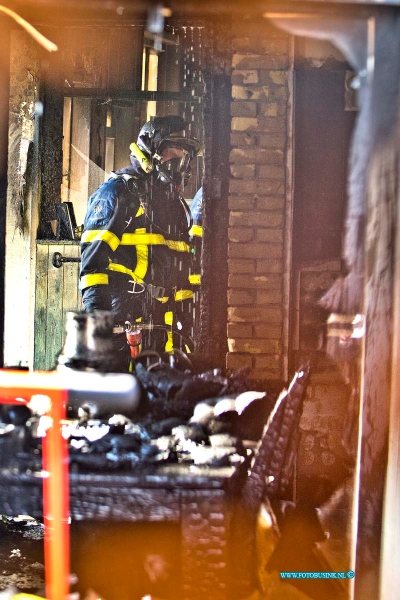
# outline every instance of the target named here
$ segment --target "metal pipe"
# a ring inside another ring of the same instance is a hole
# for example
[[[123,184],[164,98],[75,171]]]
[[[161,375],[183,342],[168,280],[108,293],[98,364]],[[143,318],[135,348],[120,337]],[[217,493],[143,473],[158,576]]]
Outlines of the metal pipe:
[[[69,592],[70,559],[69,548],[69,499],[67,443],[61,435],[61,422],[65,419],[66,409],[67,391],[63,389],[56,389],[54,380],[48,385],[43,384],[43,377],[36,378],[26,373],[18,371],[2,371],[0,375],[0,404],[28,404],[33,395],[41,394],[43,406],[49,418],[49,426],[43,439],[43,497],[45,536],[44,541],[46,597],[50,600],[65,600]]]

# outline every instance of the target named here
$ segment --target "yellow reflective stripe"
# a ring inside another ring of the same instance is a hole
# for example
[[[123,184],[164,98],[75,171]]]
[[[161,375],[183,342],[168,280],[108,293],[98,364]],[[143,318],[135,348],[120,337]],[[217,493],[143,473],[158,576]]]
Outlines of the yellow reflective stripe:
[[[135,233],[123,233],[121,240],[121,245],[140,245],[144,244],[149,245],[165,245],[166,243],[164,236],[160,234],[144,233],[138,233],[137,229]]]
[[[166,240],[162,234],[146,233],[144,229],[142,230],[138,229],[133,233],[123,233],[121,240],[121,245],[140,245],[144,244],[149,245],[167,245],[171,249],[180,252],[190,252],[190,246],[184,241]]]
[[[200,285],[201,283],[201,275],[199,274],[190,274],[188,278],[189,282],[194,285]]]
[[[138,283],[143,283],[143,281],[138,281],[135,277],[135,272],[130,269],[122,265],[115,263],[109,263],[108,267],[108,271],[109,270],[116,272],[123,273],[131,276],[134,280],[140,282]]]
[[[171,249],[180,252],[190,252],[190,247],[186,242],[170,240],[166,240],[166,245]]]
[[[171,311],[167,311],[164,316],[164,321],[166,325],[168,325],[172,326],[173,322],[173,312]]]
[[[145,243],[141,245],[137,245],[136,248],[137,262],[133,276],[136,279],[143,281],[146,275],[148,267],[148,253],[149,255],[148,247]]]
[[[165,351],[170,353],[173,349],[173,336],[172,331],[167,331],[167,340],[165,346]],[[171,311],[166,311],[164,315],[164,321],[166,325],[172,326],[173,322],[173,312]]]
[[[81,243],[90,243],[98,241],[103,241],[108,244],[111,250],[115,251],[118,247],[120,243],[119,238],[115,234],[108,230],[88,230],[83,233],[81,239]]]
[[[138,209],[137,213],[136,213],[135,217],[137,217],[141,216],[145,212],[143,207],[141,205]]]
[[[165,346],[165,351],[168,352],[172,352],[173,348],[173,335],[171,331],[167,331],[167,340]]]
[[[162,297],[158,298],[154,298],[161,303],[165,303],[168,302],[169,298],[170,297]]]
[[[202,237],[203,237],[203,227],[199,225],[193,225],[190,230],[189,233],[191,236]]]
[[[146,232],[145,228],[137,228],[134,234],[122,234],[121,244],[124,244],[125,239],[125,245],[135,245],[136,247],[137,263],[134,271],[133,271],[115,263],[110,263],[118,268],[108,266],[109,269],[129,274],[136,282],[142,283],[146,275],[148,267],[148,247],[146,243],[146,238],[150,236]],[[134,243],[128,239],[136,237],[138,241]],[[159,235],[157,234],[150,234],[151,235]],[[163,236],[159,236],[163,239]]]
[[[108,274],[98,273],[93,274],[89,274],[81,277],[80,282],[80,286],[81,290],[82,290],[95,285],[108,285]]]
[[[189,290],[177,290],[174,297],[175,301],[180,301],[188,299],[194,298],[194,292]]]

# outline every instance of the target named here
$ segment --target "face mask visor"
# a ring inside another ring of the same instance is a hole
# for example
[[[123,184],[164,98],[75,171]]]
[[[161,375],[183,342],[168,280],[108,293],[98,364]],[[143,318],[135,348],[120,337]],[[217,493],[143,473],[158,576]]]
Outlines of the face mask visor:
[[[196,156],[201,156],[203,155],[201,143],[195,138],[191,137],[185,137],[178,135],[171,134],[173,135],[163,139],[160,143],[157,148],[157,153],[162,154],[165,149],[169,147],[173,147],[182,149],[186,151],[190,154],[192,158]]]
[[[163,183],[172,183],[183,188],[190,172],[190,163],[192,156],[187,152],[185,150],[183,155],[179,157],[174,157],[158,165],[157,164],[157,169],[159,173],[158,179]]]

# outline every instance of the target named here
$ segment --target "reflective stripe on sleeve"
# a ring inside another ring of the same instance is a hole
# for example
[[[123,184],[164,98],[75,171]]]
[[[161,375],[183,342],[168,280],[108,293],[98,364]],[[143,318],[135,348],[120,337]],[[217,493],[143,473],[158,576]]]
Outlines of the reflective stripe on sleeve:
[[[203,237],[203,227],[199,225],[193,225],[190,230],[189,233],[191,236],[199,237]]]
[[[175,292],[174,300],[178,302],[178,301],[182,301],[188,299],[194,298],[194,292],[190,290],[179,290]]]
[[[190,252],[190,247],[187,243],[182,241],[166,240],[166,245],[172,250],[174,250],[180,252]]]
[[[120,243],[119,238],[115,234],[108,230],[88,230],[82,233],[81,243],[92,243],[98,241],[103,241],[108,244],[112,251],[115,251],[118,247]]]
[[[199,274],[190,274],[188,278],[189,282],[190,283],[194,285],[200,285],[201,283],[201,275]]]
[[[108,285],[109,281],[108,280],[108,275],[101,273],[96,273],[94,274],[89,274],[81,277],[80,282],[80,286],[81,290],[82,290],[95,285]]]

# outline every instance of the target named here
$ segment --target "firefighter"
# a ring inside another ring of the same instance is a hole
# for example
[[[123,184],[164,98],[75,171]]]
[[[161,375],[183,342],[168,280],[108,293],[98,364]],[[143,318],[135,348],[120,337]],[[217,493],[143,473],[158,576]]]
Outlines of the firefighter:
[[[199,292],[201,281],[201,257],[203,233],[203,189],[201,186],[194,197],[190,207],[193,223],[189,232],[193,255],[192,266],[189,280],[192,285],[195,292]],[[197,327],[198,313],[193,315],[193,328]]]
[[[142,350],[170,351],[177,345],[172,333],[184,327],[185,317],[190,315],[193,292],[189,282],[192,255],[189,234],[192,223],[190,211],[181,193],[190,173],[190,161],[201,152],[201,146],[197,139],[185,135],[186,122],[178,115],[153,118],[142,127],[136,143],[131,144],[130,165],[111,174],[110,178],[99,187],[89,199],[81,241],[81,261],[80,286],[84,307],[89,312],[96,310],[110,310],[114,313],[115,332],[125,328],[125,321],[143,326]],[[188,342],[183,334],[177,337],[188,347]]]
[[[203,189],[201,186],[195,195],[190,208],[193,222],[189,233],[193,248],[194,258],[194,267],[193,272],[190,277],[190,281],[195,285],[200,285],[201,281],[200,269],[201,267],[201,252],[203,233]]]

